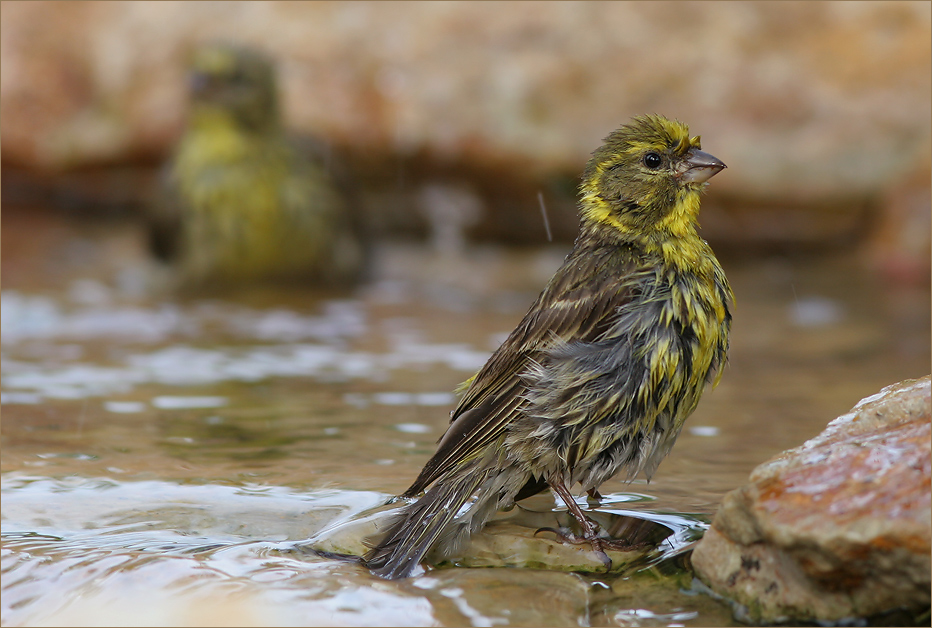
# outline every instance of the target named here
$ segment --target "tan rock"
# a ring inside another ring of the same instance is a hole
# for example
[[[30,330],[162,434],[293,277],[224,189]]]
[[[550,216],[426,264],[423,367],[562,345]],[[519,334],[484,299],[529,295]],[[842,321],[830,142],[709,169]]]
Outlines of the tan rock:
[[[828,621],[875,615],[897,609],[922,609],[930,604],[930,536],[932,532],[930,384],[929,376],[893,385],[861,401],[850,413],[833,420],[822,434],[754,469],[748,484],[726,495],[711,527],[693,552],[692,561],[699,577],[715,591],[747,607],[749,621],[815,620]]]
[[[553,532],[558,529],[570,530],[575,522],[567,511],[553,511],[550,507],[534,510],[519,506],[507,512],[500,512],[479,532],[473,535],[461,554],[447,559],[437,559],[428,555],[425,562],[442,567],[513,567],[587,573],[606,573],[606,565],[587,542],[567,543]],[[611,507],[586,511],[613,539],[620,539],[630,547],[607,550],[612,572],[626,572],[677,559],[687,549],[688,541],[702,525],[686,517],[666,515],[639,517],[614,512]],[[390,516],[401,503],[375,508],[362,516],[325,528],[301,545],[309,550],[352,556],[362,556],[371,546],[371,540],[379,535],[387,524]],[[548,496],[539,496],[526,501],[537,506],[551,501]]]

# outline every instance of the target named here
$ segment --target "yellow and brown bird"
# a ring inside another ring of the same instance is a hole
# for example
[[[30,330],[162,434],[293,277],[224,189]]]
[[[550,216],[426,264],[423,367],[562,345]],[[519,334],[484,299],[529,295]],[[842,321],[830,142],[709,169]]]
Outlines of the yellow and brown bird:
[[[162,193],[150,218],[150,245],[157,256],[178,266],[181,284],[198,286],[282,280],[328,284],[341,284],[356,281],[364,267],[366,254],[358,222],[349,214],[346,200],[317,156],[307,150],[311,143],[303,144],[286,135],[282,125],[274,66],[268,57],[254,50],[222,42],[198,47],[192,57],[190,73],[190,103],[187,126],[165,174]]]
[[[569,489],[577,484],[594,496],[602,483],[622,471],[629,481],[641,472],[649,478],[673,445],[687,417],[695,410],[706,384],[719,377],[727,354],[733,295],[723,271],[709,245],[696,234],[700,195],[708,180],[726,165],[701,149],[699,136],[690,137],[687,125],[658,116],[642,116],[610,134],[588,162],[581,185],[581,230],[573,249],[524,318],[466,387],[438,447],[404,497],[422,496],[401,509],[364,559],[375,574],[389,579],[409,576],[428,551],[436,560],[457,553],[497,510],[550,487],[565,503],[582,528],[585,538],[598,552],[609,546],[573,499]]]

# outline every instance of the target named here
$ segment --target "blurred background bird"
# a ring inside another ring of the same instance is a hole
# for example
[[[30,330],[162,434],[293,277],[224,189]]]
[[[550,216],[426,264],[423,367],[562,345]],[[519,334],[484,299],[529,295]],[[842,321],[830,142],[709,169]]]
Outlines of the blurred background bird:
[[[287,137],[282,125],[274,66],[270,59],[257,51],[225,43],[214,43],[196,48],[190,67],[190,105],[187,128],[164,175],[163,187],[150,217],[150,247],[157,257],[176,264],[181,285],[198,287],[268,281],[290,281],[332,285],[350,284],[360,277],[366,261],[363,230],[347,205],[346,191],[338,188],[325,168],[323,151],[311,142]]]
[[[403,508],[365,558],[370,569],[384,578],[408,577],[428,552],[438,559],[456,554],[495,511],[549,487],[564,501],[595,550],[602,551],[611,544],[584,515],[568,490],[576,484],[596,498],[599,485],[621,471],[630,480],[642,472],[648,479],[674,443],[687,417],[693,412],[707,383],[720,376],[729,345],[731,288],[712,250],[696,231],[700,194],[707,180],[726,166],[700,149],[700,137],[689,137],[687,125],[657,116],[643,116],[613,132],[593,154],[583,174],[580,205],[581,230],[572,251],[518,326],[466,386],[435,453],[403,497],[426,494]]]

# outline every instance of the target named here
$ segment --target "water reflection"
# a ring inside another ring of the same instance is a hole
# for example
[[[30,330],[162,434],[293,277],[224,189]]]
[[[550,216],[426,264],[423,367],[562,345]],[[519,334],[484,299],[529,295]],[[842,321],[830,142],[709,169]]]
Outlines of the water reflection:
[[[366,325],[358,304],[325,302],[322,316],[302,316],[286,310],[263,312],[214,304],[186,308],[161,306],[68,311],[51,297],[26,297],[14,291],[3,295],[2,336],[8,354],[36,354],[39,343],[103,341],[118,346],[172,342],[170,346],[143,353],[130,347],[122,350],[113,367],[79,361],[84,355],[83,346],[69,343],[70,351],[50,364],[9,358],[3,360],[3,386],[6,392],[5,403],[36,403],[44,398],[73,399],[129,393],[140,384],[153,383],[180,386],[216,384],[227,381],[255,382],[272,377],[306,377],[328,382],[386,378],[395,370],[440,365],[469,374],[483,365],[489,354],[458,343],[427,344],[412,334],[392,334],[388,352],[378,353],[348,350],[345,339],[361,335]],[[452,402],[449,392],[416,394],[384,392],[375,396],[376,403],[438,405]],[[201,341],[238,339],[237,346],[194,347],[181,344],[194,338]],[[263,345],[243,345],[248,340],[265,340]],[[161,407],[165,407],[171,397],[163,395]],[[204,330],[219,329],[213,335]],[[319,342],[301,342],[312,338]]]

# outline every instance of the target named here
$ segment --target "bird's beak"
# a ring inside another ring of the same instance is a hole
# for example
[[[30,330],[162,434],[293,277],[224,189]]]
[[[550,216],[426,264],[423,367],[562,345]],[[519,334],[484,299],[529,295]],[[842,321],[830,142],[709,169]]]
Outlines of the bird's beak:
[[[702,183],[706,181],[726,167],[724,163],[710,154],[694,148],[688,152],[686,160],[682,161],[680,179],[687,183]]]

